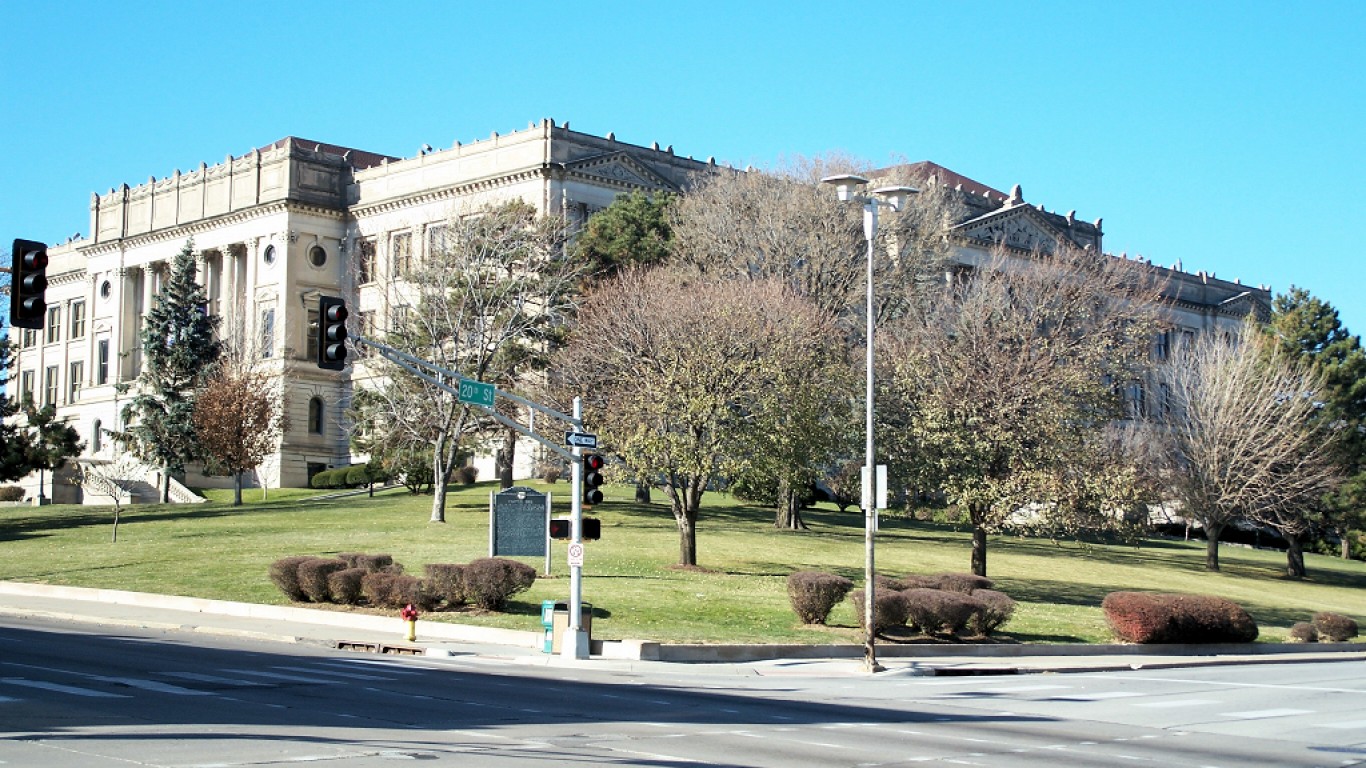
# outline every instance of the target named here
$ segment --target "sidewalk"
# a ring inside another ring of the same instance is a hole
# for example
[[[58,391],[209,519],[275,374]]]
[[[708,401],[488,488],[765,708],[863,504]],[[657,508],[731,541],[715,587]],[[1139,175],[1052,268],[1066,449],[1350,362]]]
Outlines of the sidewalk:
[[[644,641],[594,641],[594,655],[588,660],[569,659],[542,652],[543,634],[418,620],[416,642],[405,641],[406,628],[400,618],[317,609],[261,605],[118,591],[0,581],[0,615],[207,634],[278,642],[305,643],[380,652],[462,657],[492,663],[556,666],[564,665],[627,671],[665,668],[718,674],[848,676],[862,675],[863,646],[737,645],[664,644]],[[879,661],[893,675],[969,675],[1084,672],[1238,664],[1366,660],[1366,644],[1267,644],[1204,646],[1058,645],[888,645],[878,645]]]

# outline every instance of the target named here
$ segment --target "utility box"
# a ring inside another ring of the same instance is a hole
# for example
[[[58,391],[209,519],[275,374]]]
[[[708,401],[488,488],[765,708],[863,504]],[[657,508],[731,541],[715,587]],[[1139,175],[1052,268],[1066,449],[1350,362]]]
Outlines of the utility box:
[[[556,654],[560,653],[563,633],[570,627],[570,610],[568,601],[545,600],[542,604],[541,620],[544,632],[543,652]],[[592,605],[588,603],[581,603],[580,628],[591,638]]]

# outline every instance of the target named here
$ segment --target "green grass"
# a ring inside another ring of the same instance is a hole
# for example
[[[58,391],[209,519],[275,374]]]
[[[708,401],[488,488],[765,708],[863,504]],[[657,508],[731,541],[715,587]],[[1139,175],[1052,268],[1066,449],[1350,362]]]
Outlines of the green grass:
[[[195,506],[137,506],[124,509],[118,543],[111,543],[112,508],[64,506],[0,508],[0,579],[153,592],[273,604],[288,603],[266,577],[269,564],[280,557],[353,551],[388,553],[417,574],[427,562],[467,562],[488,553],[488,483],[453,492],[444,525],[429,523],[430,497],[396,493],[312,502],[313,490],[272,490],[262,502],[259,489],[247,492],[244,507],[232,508],[230,491],[210,491],[211,503]],[[652,505],[631,504],[631,488],[609,486],[609,501],[592,512],[603,521],[603,539],[587,543],[583,599],[595,605],[594,636],[684,642],[858,642],[856,620],[847,602],[836,609],[827,628],[798,626],[785,595],[785,577],[795,570],[830,570],[862,583],[864,548],[861,515],[821,508],[807,512],[810,532],[775,531],[770,510],[740,505],[725,495],[707,494],[698,531],[699,570],[678,570],[678,532],[660,493]],[[1366,620],[1366,563],[1308,555],[1309,580],[1298,582],[1283,578],[1284,554],[1225,546],[1221,553],[1222,573],[1205,572],[1203,542],[1145,541],[1139,546],[1064,543],[1002,536],[990,539],[989,570],[998,587],[1021,603],[1005,634],[1025,642],[1106,642],[1110,639],[1099,604],[1110,590],[1137,589],[1222,595],[1243,604],[1261,624],[1263,640],[1282,640],[1291,625],[1325,609]],[[884,520],[877,542],[878,572],[894,575],[968,570],[970,536],[949,526],[895,519]],[[569,589],[564,542],[555,542],[553,575],[541,578],[503,614],[430,614],[427,619],[539,631],[539,605],[543,599],[566,599]],[[557,513],[568,512],[568,485],[532,485],[556,494]],[[521,558],[542,570],[542,558]]]

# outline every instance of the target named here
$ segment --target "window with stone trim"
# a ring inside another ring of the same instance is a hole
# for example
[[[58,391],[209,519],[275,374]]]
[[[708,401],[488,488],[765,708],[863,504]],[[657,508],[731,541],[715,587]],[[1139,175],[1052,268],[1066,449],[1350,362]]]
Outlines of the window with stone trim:
[[[373,282],[376,276],[375,264],[376,260],[376,244],[373,238],[365,238],[358,241],[357,248],[356,279],[359,286]]]
[[[31,402],[34,394],[35,374],[34,370],[26,370],[21,372],[20,383],[20,397],[21,403],[26,402]]]
[[[96,384],[103,385],[108,383],[109,375],[110,351],[110,341],[107,339],[100,339],[97,343],[97,351]]]
[[[69,315],[69,339],[79,339],[84,337],[85,333],[85,312],[86,306],[84,301],[74,301],[71,305]]]
[[[308,426],[310,434],[319,435],[323,434],[325,406],[321,398],[316,396],[310,399],[308,409]]]
[[[45,342],[51,344],[60,341],[60,307],[57,306],[47,307],[46,322],[46,335]]]
[[[74,403],[78,401],[79,395],[84,373],[84,365],[83,361],[74,361],[69,363],[67,387],[67,403]]]
[[[375,339],[375,311],[361,311],[358,316],[358,324],[359,335],[367,339]],[[371,348],[367,345],[352,343],[358,357],[365,358],[371,355]]]
[[[275,306],[265,306],[260,309],[260,322],[258,332],[258,342],[260,346],[260,358],[270,358],[274,356],[275,340]]]
[[[390,261],[391,275],[394,279],[405,277],[412,269],[412,237],[410,232],[402,232],[393,234],[390,244]]]
[[[58,374],[59,370],[57,365],[45,367],[44,382],[44,389],[43,406],[50,406],[48,405],[56,406],[57,400],[59,383]]]

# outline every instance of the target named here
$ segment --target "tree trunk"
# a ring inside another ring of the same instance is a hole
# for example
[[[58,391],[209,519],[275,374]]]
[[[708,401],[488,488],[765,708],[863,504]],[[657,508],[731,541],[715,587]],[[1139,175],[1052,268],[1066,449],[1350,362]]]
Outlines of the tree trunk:
[[[1205,526],[1205,531],[1207,539],[1206,562],[1206,571],[1220,572],[1218,540],[1221,533],[1225,526],[1224,524],[1207,524]]]
[[[160,495],[161,503],[165,504],[170,502],[170,480],[171,478],[169,469],[164,469],[161,474],[160,483]]]
[[[689,512],[687,509],[675,513],[680,533],[680,555],[679,566],[695,566],[697,562],[696,557],[696,510]]]
[[[429,522],[438,523],[445,523],[445,511],[447,488],[445,467],[446,459],[442,446],[442,441],[439,440],[433,458],[433,499],[431,513]]]
[[[243,481],[242,472],[234,473],[234,497],[233,506],[242,506],[242,491]]]
[[[970,518],[973,526],[972,537],[971,565],[973,574],[983,577],[987,577],[987,532],[985,526],[985,520],[986,510],[979,507],[970,507]]]
[[[115,505],[114,521],[112,537],[112,542],[116,543],[117,541],[118,528],[120,519],[121,506],[117,503]]]
[[[635,499],[636,503],[647,504],[651,503],[651,490],[650,485],[642,482],[637,482],[635,492]]]
[[[496,453],[497,473],[501,489],[507,489],[513,487],[513,468],[515,463],[517,432],[510,428],[506,428],[503,433],[502,447]]]
[[[1344,527],[1337,530],[1340,540],[1340,551],[1341,559],[1350,560],[1350,549],[1349,530]]]
[[[786,530],[809,530],[802,517],[800,500],[788,481],[782,481],[779,486],[776,512],[774,524],[776,528]]]
[[[1303,579],[1307,576],[1305,565],[1303,549],[1303,534],[1285,535],[1288,544],[1287,553],[1287,574],[1290,579]]]

